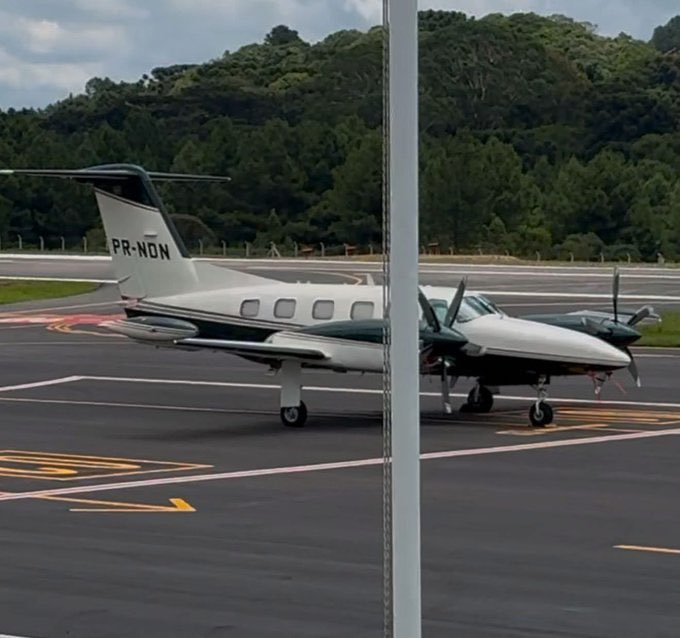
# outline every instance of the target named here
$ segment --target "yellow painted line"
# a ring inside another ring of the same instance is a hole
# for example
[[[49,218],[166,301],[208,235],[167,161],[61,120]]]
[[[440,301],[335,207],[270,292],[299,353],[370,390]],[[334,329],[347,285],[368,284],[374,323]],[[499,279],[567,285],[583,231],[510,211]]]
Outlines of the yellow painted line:
[[[72,508],[68,511],[75,512],[100,512],[104,513],[141,512],[161,512],[165,513],[172,512],[194,512],[197,510],[183,499],[177,498],[173,498],[169,499],[171,506],[124,502],[108,501],[50,496],[39,497],[43,500],[62,501],[97,506],[90,508]]]
[[[646,413],[618,414],[595,412],[580,414],[566,414],[558,411],[557,415],[563,419],[576,420],[583,420],[597,418],[597,419],[618,420],[637,420],[641,419],[655,421],[662,419],[661,416],[645,414]],[[678,418],[675,415],[666,415],[663,419],[669,419]]]
[[[535,428],[527,426],[523,427],[519,427],[515,429],[495,432],[497,434],[523,436],[543,436],[549,434],[572,431],[579,430],[594,430],[604,428],[608,428],[608,425],[603,423],[596,423],[592,424],[588,424],[568,426],[560,426],[541,428]]]
[[[670,548],[649,546],[627,545],[615,545],[614,548],[623,550],[634,551],[663,554],[680,555],[680,549],[674,548]]]
[[[156,461],[145,459],[131,459],[112,457],[13,450],[0,450],[0,476],[19,478],[28,478],[61,481],[66,481],[113,477],[176,471],[185,471],[210,468],[212,465],[174,462]],[[30,469],[26,467],[13,467],[1,463],[23,466],[34,466]]]
[[[627,418],[672,419],[676,419],[680,418],[680,414],[676,412],[665,412],[656,410],[570,410],[560,407],[559,414],[563,416],[567,416],[571,418],[596,416],[600,417],[619,418]]]
[[[608,432],[629,433],[641,433],[646,431],[648,431],[643,429],[627,428],[617,428],[608,426],[607,429]]]

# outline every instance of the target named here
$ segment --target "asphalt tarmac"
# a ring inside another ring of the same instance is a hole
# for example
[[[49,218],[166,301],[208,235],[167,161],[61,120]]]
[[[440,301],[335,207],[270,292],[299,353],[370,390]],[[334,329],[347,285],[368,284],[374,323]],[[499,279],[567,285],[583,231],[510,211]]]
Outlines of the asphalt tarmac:
[[[382,440],[380,381],[377,377],[323,374],[306,375],[304,397],[311,414],[305,430],[286,430],[279,423],[276,381],[255,365],[226,355],[153,349],[105,333],[96,324],[120,311],[111,286],[84,297],[4,308],[0,316],[0,405],[3,427],[0,448],[0,565],[0,634],[24,638],[194,637],[369,637],[382,633]],[[491,415],[441,414],[435,383],[422,385],[422,523],[424,636],[432,637],[580,636],[585,637],[674,637],[680,634],[680,513],[678,506],[680,437],[679,352],[665,350],[637,352],[645,387],[636,389],[624,373],[605,388],[604,401],[594,402],[590,385],[584,378],[556,383],[551,392],[558,410],[555,427],[540,431],[527,427],[528,388],[507,388]],[[462,383],[456,401],[468,390]]]

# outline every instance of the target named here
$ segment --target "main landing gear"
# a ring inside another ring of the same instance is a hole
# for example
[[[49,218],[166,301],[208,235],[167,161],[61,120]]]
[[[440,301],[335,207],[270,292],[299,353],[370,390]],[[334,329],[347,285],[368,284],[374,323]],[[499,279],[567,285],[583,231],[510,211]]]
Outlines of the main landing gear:
[[[536,386],[537,394],[537,401],[529,408],[529,417],[531,424],[535,427],[545,427],[553,422],[554,417],[554,413],[553,409],[546,401],[548,394],[547,387],[549,380],[546,376],[541,376]]]
[[[301,399],[301,363],[292,361],[284,361],[279,372],[281,379],[280,412],[281,420],[284,426],[294,428],[299,428],[305,425],[307,418],[307,409],[305,404]]]
[[[476,386],[472,389],[468,395],[467,402],[461,406],[460,411],[466,413],[488,413],[492,409],[494,401],[493,392],[486,386],[482,385],[478,382]]]
[[[538,381],[535,387],[537,391],[537,401],[529,408],[529,419],[533,427],[545,427],[553,422],[554,416],[553,408],[547,402],[548,393],[547,389],[550,379],[546,376],[541,376]],[[494,401],[494,391],[498,392],[497,388],[492,389],[478,381],[476,385],[470,392],[466,402],[461,406],[460,411],[466,413],[487,413],[491,411]]]

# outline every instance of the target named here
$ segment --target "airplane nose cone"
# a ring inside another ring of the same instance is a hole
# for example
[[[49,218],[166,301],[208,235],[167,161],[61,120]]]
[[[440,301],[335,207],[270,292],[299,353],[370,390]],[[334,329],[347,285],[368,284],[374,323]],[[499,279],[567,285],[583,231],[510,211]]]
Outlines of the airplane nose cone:
[[[598,360],[601,365],[616,368],[625,368],[630,364],[631,358],[625,351],[600,340],[596,343],[591,342],[589,349],[593,358]]]

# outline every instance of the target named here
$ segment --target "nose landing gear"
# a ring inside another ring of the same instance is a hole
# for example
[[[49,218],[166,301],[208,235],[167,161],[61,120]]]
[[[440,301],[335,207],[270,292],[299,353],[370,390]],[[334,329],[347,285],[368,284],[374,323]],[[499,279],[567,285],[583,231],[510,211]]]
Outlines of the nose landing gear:
[[[553,422],[554,416],[554,412],[552,407],[546,401],[548,394],[547,386],[550,381],[546,376],[540,377],[536,387],[537,393],[537,401],[530,407],[529,414],[529,420],[534,427],[545,427]]]

